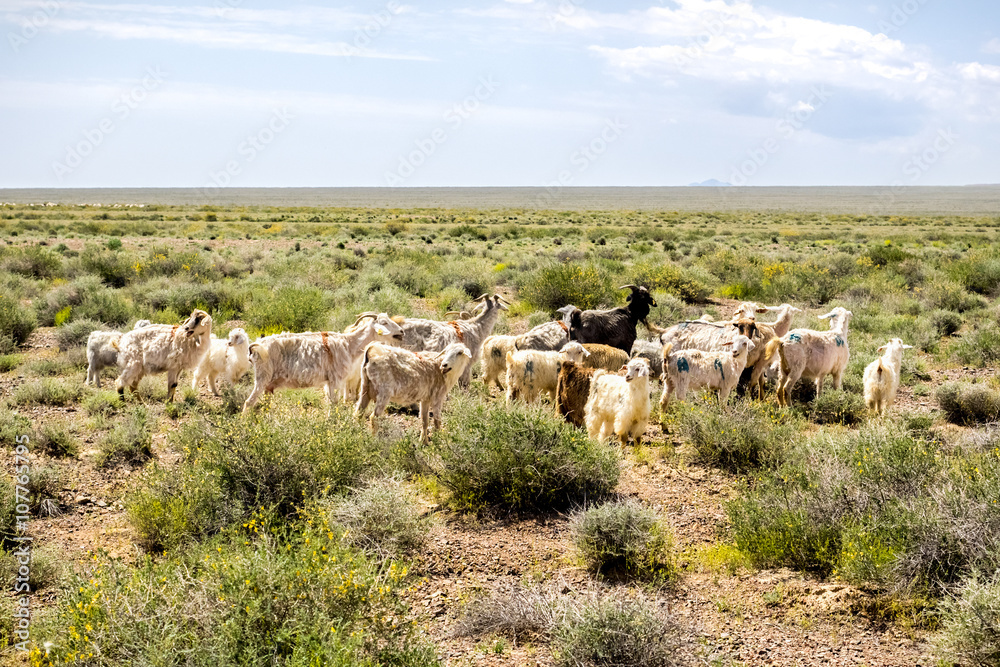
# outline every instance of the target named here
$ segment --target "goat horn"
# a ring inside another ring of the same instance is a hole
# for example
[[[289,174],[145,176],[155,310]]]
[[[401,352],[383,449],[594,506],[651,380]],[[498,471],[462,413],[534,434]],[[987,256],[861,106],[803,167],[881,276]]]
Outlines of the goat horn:
[[[509,305],[512,305],[512,302],[509,301],[501,295],[497,294],[496,293],[495,298]]]
[[[378,314],[374,312],[369,311],[359,314],[354,324],[358,324],[361,320],[367,317],[376,318]]]
[[[478,302],[488,297],[488,293],[483,293],[483,294],[479,296],[472,300],[472,302]]]
[[[635,290],[639,289],[639,287],[633,284],[629,284],[619,287],[619,289],[631,289]]]

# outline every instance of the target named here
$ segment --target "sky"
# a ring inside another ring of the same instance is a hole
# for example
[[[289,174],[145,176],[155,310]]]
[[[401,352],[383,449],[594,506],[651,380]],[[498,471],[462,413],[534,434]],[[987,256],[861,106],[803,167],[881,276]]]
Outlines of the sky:
[[[996,0],[645,0],[485,0],[478,2],[371,0],[351,4],[226,0],[114,3],[61,0],[0,0],[0,187],[197,187],[213,194],[226,187],[599,186],[674,186],[714,180],[743,186],[886,185],[954,185],[1000,183],[1000,6]]]

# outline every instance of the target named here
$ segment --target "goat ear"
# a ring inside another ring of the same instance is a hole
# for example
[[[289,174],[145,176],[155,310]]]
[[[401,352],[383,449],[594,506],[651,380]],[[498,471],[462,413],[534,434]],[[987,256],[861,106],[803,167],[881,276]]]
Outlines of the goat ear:
[[[885,344],[877,349],[877,352],[881,353],[885,351],[886,347]]]
[[[722,346],[731,346],[734,344],[733,341],[728,341],[730,342],[726,342],[719,344]]]
[[[769,312],[769,308],[765,307],[761,307],[763,308],[758,308],[756,309],[756,313],[765,313]]]
[[[374,330],[377,335],[384,336],[389,335],[389,330],[384,326],[380,324],[375,324]]]
[[[913,349],[914,346],[910,345],[903,344],[902,347],[902,349],[906,350],[907,349]]]
[[[472,357],[472,353],[467,347],[462,350],[462,354],[466,356],[471,359]]]
[[[627,369],[627,364],[624,364],[619,370],[619,372],[623,371]]]

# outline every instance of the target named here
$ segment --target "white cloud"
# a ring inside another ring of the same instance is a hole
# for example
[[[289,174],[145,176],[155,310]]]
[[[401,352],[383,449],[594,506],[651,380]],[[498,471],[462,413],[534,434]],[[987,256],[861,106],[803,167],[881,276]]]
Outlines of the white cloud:
[[[989,54],[1000,54],[1000,38],[993,38],[982,47],[982,52]]]
[[[381,58],[403,60],[432,60],[424,55],[384,52],[367,46],[373,39],[355,40],[362,30],[376,34],[390,26],[396,15],[413,12],[412,8],[396,3],[390,3],[369,14],[319,7],[307,6],[278,10],[258,10],[218,3],[214,6],[184,6],[133,4],[106,4],[68,2],[56,5],[46,23],[46,29],[55,32],[82,32],[122,40],[163,40],[214,48],[251,50],[335,57]],[[5,9],[4,21],[16,25],[46,3],[28,0],[12,0]],[[338,41],[323,38],[332,31],[342,31],[347,39]]]

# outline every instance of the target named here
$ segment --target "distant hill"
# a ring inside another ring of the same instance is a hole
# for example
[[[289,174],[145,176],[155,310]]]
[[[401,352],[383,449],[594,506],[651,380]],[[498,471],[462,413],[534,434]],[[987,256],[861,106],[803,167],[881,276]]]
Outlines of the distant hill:
[[[722,182],[718,180],[714,179],[710,179],[699,183],[691,183],[688,187],[732,187],[730,183],[726,182]]]

